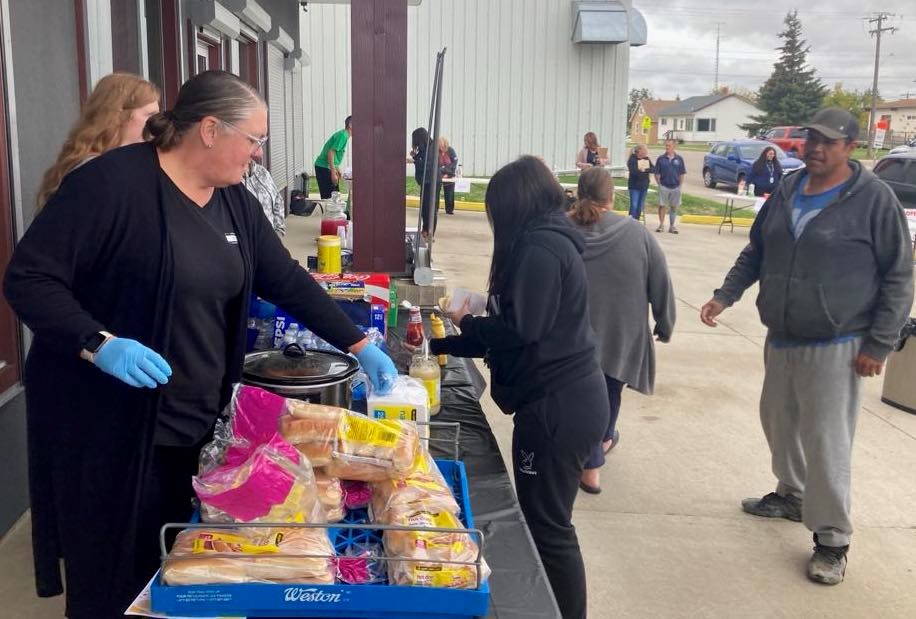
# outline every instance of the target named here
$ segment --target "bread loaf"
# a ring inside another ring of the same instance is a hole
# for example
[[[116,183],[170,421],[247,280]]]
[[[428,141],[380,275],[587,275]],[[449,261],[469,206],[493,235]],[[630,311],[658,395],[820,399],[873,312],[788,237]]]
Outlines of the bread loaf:
[[[335,579],[332,559],[326,558],[335,555],[325,529],[293,528],[263,529],[201,529],[183,530],[177,537],[174,545],[163,566],[162,577],[167,585],[193,585],[260,582],[272,583],[333,584]],[[323,555],[321,558],[302,555]]]

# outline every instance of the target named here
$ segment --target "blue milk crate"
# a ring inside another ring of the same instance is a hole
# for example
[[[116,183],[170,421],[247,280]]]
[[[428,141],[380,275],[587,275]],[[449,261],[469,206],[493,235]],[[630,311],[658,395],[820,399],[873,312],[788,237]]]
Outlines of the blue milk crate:
[[[470,619],[488,614],[489,586],[485,581],[475,590],[380,584],[301,585],[256,583],[179,586],[164,585],[158,572],[151,586],[151,604],[154,612],[187,617],[236,616],[249,617],[327,617],[361,619]],[[470,508],[467,478],[463,462],[437,459],[437,464],[445,479],[450,482],[461,511],[460,520],[469,529],[473,529],[473,519]],[[381,542],[380,532],[329,525],[328,529],[336,550],[340,554],[350,543]],[[345,522],[357,522],[368,519],[364,510],[350,511]],[[478,541],[483,552],[482,535]]]

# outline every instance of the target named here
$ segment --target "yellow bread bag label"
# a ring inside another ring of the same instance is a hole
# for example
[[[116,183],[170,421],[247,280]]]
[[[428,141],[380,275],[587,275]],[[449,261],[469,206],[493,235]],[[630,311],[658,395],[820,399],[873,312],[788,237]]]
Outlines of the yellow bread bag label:
[[[391,420],[374,420],[354,414],[344,415],[341,420],[340,435],[343,440],[350,442],[368,444],[388,448],[395,448],[401,433],[401,427],[397,421]]]

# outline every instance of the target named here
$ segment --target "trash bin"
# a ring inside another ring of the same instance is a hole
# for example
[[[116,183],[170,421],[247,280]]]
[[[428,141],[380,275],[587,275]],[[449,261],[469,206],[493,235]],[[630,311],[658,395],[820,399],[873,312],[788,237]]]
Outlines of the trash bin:
[[[916,319],[910,318],[902,330],[894,350],[889,357],[886,366],[882,394],[882,402],[916,415]],[[908,341],[913,338],[913,342]]]

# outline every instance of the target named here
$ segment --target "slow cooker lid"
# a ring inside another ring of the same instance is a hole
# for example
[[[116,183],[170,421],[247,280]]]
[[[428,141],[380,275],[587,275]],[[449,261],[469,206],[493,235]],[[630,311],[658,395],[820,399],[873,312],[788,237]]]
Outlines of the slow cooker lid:
[[[284,348],[253,353],[246,356],[243,371],[243,379],[281,386],[297,386],[320,385],[341,381],[350,377],[358,371],[358,362],[350,356],[335,352],[304,349],[297,344],[290,344]]]

